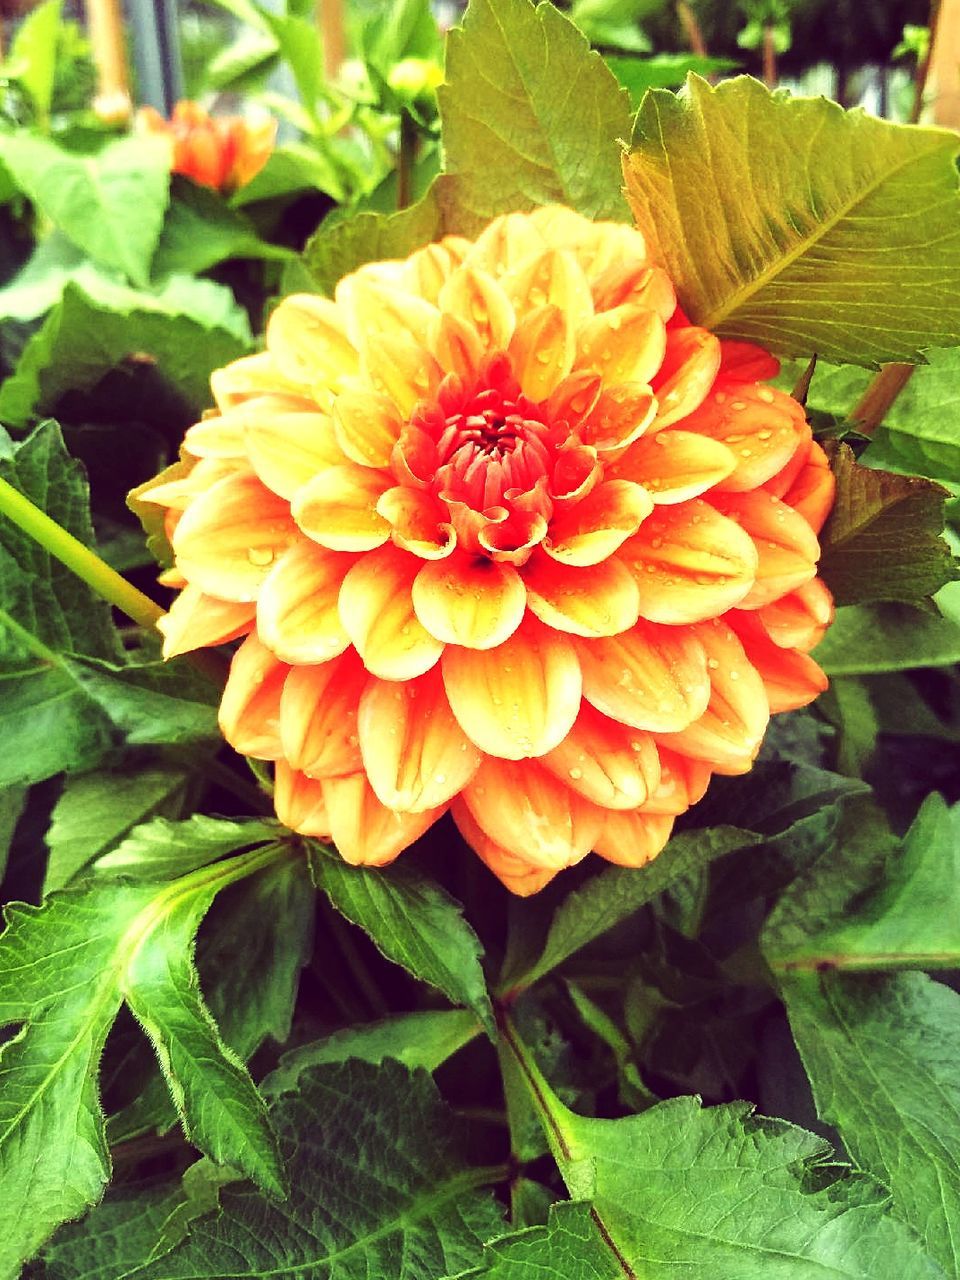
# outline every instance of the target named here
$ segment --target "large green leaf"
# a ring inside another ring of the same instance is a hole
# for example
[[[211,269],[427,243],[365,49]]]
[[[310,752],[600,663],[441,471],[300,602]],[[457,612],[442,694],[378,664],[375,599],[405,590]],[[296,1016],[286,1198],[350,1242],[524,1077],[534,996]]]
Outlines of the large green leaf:
[[[273,1204],[246,1187],[228,1187],[220,1193],[221,1213],[195,1222],[186,1240],[160,1259],[134,1272],[138,1280],[174,1280],[178,1277],[284,1275],[325,1280],[433,1280],[459,1273],[476,1263],[482,1243],[503,1231],[502,1218],[489,1194],[479,1190],[497,1171],[467,1166],[465,1135],[440,1099],[427,1073],[410,1074],[394,1061],[378,1067],[357,1061],[311,1068],[300,1075],[299,1090],[283,1094],[270,1110],[292,1186],[287,1200]]]
[[[38,118],[45,121],[50,111],[56,71],[58,39],[61,25],[62,0],[45,0],[18,25],[11,43],[8,60],[4,68],[5,77],[17,80],[28,91]]]
[[[650,1280],[671,1280],[680,1274],[693,1280],[872,1280],[943,1280],[946,1274],[890,1210],[890,1197],[882,1187],[837,1165],[825,1140],[783,1121],[753,1115],[752,1105],[741,1102],[703,1109],[698,1098],[678,1096],[641,1114],[614,1121],[576,1115],[559,1101],[510,1025],[504,1031],[510,1052],[539,1113],[571,1196],[591,1202],[593,1220],[622,1274]]]
[[[485,1264],[460,1276],[457,1280],[569,1280],[629,1280],[630,1274],[602,1234],[589,1204],[565,1202],[551,1206],[548,1223],[504,1236],[491,1244],[484,1250]]]
[[[0,1024],[24,1024],[0,1054],[0,1173],[5,1191],[0,1248],[0,1276],[14,1275],[17,1264],[32,1254],[60,1222],[75,1217],[98,1199],[110,1171],[97,1086],[98,1067],[104,1039],[125,1000],[153,1042],[190,1139],[217,1162],[232,1164],[273,1192],[282,1190],[284,1176],[260,1096],[238,1058],[225,1046],[200,996],[192,955],[193,938],[217,891],[283,855],[275,845],[198,870],[169,884],[94,883],[53,895],[41,909],[20,904],[7,907],[7,928],[0,941]]]
[[[947,666],[960,661],[960,583],[949,583],[934,595],[940,614],[897,603],[846,607],[840,610],[814,654],[817,661],[830,676],[877,674],[913,668]]]
[[[335,852],[311,841],[311,865],[315,882],[339,912],[366,931],[383,954],[422,980],[440,989],[454,1004],[462,1004],[473,1010],[488,1031],[493,1031],[493,1015],[480,962],[482,947],[472,928],[464,921],[461,906],[431,879],[400,866],[387,871],[348,866]]]
[[[177,183],[163,227],[153,265],[153,273],[159,280],[174,273],[199,273],[229,258],[276,260],[293,258],[293,251],[261,239],[250,221],[240,212],[231,208],[215,193],[204,187],[184,181]]]
[[[647,95],[638,115],[633,149],[625,165],[627,193],[641,231],[677,286],[681,304],[696,323],[788,356],[817,353],[827,360],[873,365],[886,361],[918,361],[924,348],[960,344],[960,206],[954,160],[960,145],[953,132],[896,125],[821,99],[795,99],[770,92],[751,78],[740,77],[712,87],[693,75],[680,95],[657,89]]]
[[[208,281],[185,281],[178,277],[163,295],[152,295],[124,289],[97,288],[95,297],[76,284],[68,284],[61,300],[27,344],[13,374],[0,388],[0,418],[18,427],[54,406],[62,394],[90,389],[110,370],[128,361],[152,363],[175,385],[197,413],[210,402],[209,373],[249,350],[248,330],[237,326],[235,305],[229,291]]]
[[[618,141],[629,136],[631,117],[628,97],[580,32],[550,4],[533,5],[524,0],[472,0],[462,26],[448,35],[445,84],[438,89],[447,171],[456,175],[458,230],[469,235],[497,214],[559,201],[593,218],[627,218],[621,190]]]
[[[895,1210],[917,1233],[950,1277],[960,1272],[960,1084],[956,1075],[960,1053],[960,996],[923,974],[867,975],[829,974],[795,975],[781,983],[792,1029],[812,1086],[820,1117],[837,1127],[847,1148],[858,1165],[883,1181],[892,1191]]]
[[[168,140],[156,137],[127,137],[108,141],[96,155],[68,152],[47,138],[23,133],[0,134],[0,158],[21,190],[74,243],[102,265],[118,269],[141,287],[147,284],[169,194],[170,153]]]
[[[839,604],[860,604],[878,601],[917,601],[930,596],[955,576],[950,548],[942,538],[944,490],[921,477],[899,475],[860,466],[847,444],[831,448],[831,459],[837,482],[836,501],[821,538],[823,552],[819,571]]]

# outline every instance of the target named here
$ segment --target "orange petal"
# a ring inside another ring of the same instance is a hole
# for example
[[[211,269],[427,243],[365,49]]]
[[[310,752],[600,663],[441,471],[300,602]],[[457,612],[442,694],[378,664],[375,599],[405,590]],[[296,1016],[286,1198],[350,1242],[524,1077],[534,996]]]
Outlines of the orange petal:
[[[581,708],[574,726],[560,745],[542,758],[542,764],[568,787],[604,809],[633,809],[646,801],[660,783],[660,766],[656,745],[650,735],[627,727],[606,717],[586,703]]]
[[[177,566],[189,581],[206,592],[222,599],[243,602],[255,600],[261,585],[275,560],[301,536],[290,517],[288,504],[262,485],[254,475],[243,473],[220,480],[193,501],[179,522],[172,538]]]
[[[512,304],[504,290],[489,273],[474,267],[462,266],[453,271],[441,290],[439,297],[439,306],[443,311],[467,320],[477,333],[484,348],[490,352],[506,349],[514,330],[516,320]]]
[[[615,556],[588,568],[564,566],[541,553],[533,556],[524,568],[522,574],[530,609],[541,621],[558,630],[582,636],[599,636],[614,635],[633,627],[639,615],[639,590],[632,574]]]
[[[435,664],[445,646],[425,629],[414,613],[411,590],[414,579],[422,567],[423,561],[389,543],[364,557],[353,566],[344,579],[339,599],[341,621],[371,674],[387,680],[406,680],[422,674]]]
[[[804,653],[782,648],[771,641],[757,615],[733,610],[729,616],[730,624],[736,632],[751,664],[758,672],[763,682],[772,714],[797,709],[807,705],[828,687],[827,677],[814,660]]]
[[[630,481],[615,479],[600,483],[582,500],[556,516],[549,526],[549,536],[544,540],[543,547],[551,557],[567,565],[584,566],[594,565],[607,558],[633,534],[653,509],[653,500],[643,487]]]
[[[278,818],[285,826],[306,836],[324,839],[329,837],[330,827],[320,783],[293,768],[284,760],[276,760],[274,781],[274,805]]]
[[[285,680],[280,702],[280,733],[284,756],[293,767],[312,777],[320,778],[358,772],[362,767],[357,724],[357,712],[360,696],[369,676],[357,654],[353,650],[323,664],[293,668]]]
[[[382,866],[392,861],[430,827],[443,812],[443,807],[415,813],[400,813],[383,806],[377,798],[364,774],[357,774],[324,779],[322,783],[323,796],[329,818],[330,834],[342,858],[351,865]]]
[[[261,644],[255,634],[250,634],[244,641],[233,657],[227,682],[224,689],[219,710],[219,724],[224,737],[241,754],[262,759],[277,759],[283,754],[280,736],[280,699],[284,681],[290,669]]]
[[[669,320],[676,308],[676,296],[669,278],[663,270],[647,266],[645,248],[640,246],[640,256],[632,257],[618,255],[593,278],[591,286],[596,311],[606,310],[628,303],[657,312],[665,322]]]
[[[836,484],[827,456],[818,443],[811,442],[808,458],[784,496],[783,501],[798,512],[817,534],[821,530],[832,509],[836,493]]]
[[[711,503],[725,515],[739,524],[755,543],[758,554],[756,580],[750,592],[739,601],[742,608],[757,608],[781,597],[814,577],[820,549],[816,535],[802,515],[766,491],[759,490],[751,493],[723,495],[715,494]]]
[[[583,673],[583,695],[597,710],[631,727],[666,732],[684,728],[705,712],[710,696],[705,650],[691,628],[663,627],[639,621],[633,629],[618,636],[575,642]]]
[[[814,578],[794,591],[759,609],[757,614],[772,641],[782,648],[791,648],[809,652],[819,643],[834,617],[833,598],[821,579]]]
[[[663,361],[666,347],[666,332],[663,320],[653,311],[626,304],[602,312],[578,330],[577,369],[591,369],[600,374],[606,383],[613,384],[630,382],[649,383]]]
[[[575,329],[592,317],[594,308],[589,284],[575,256],[567,250],[550,248],[538,255],[532,256],[504,277],[503,287],[518,313],[522,315],[532,309],[549,303],[557,307],[571,318]]]
[[[664,430],[638,440],[608,470],[608,474],[627,478],[643,484],[657,505],[681,503],[698,496],[719,483],[736,468],[736,458],[727,447],[708,437],[682,430]]]
[[[252,625],[256,609],[255,604],[224,601],[206,594],[196,587],[188,584],[174,601],[167,613],[157,621],[157,628],[163,636],[163,657],[168,659],[198,648],[224,643],[246,633]]]
[[[407,417],[419,401],[435,394],[442,376],[442,370],[430,352],[403,334],[381,333],[364,348],[363,369],[372,386],[391,400],[402,416]]]
[[[723,339],[721,343],[721,361],[720,376],[725,380],[742,383],[766,382],[776,378],[780,370],[780,362],[763,348],[746,342]]]
[[[571,371],[575,352],[575,338],[570,318],[558,307],[548,304],[530,311],[518,324],[509,345],[509,353],[513,369],[524,395],[536,403],[547,400]]]
[[[580,428],[595,407],[601,394],[603,382],[599,375],[588,369],[571,374],[559,384],[546,402],[545,420],[554,423],[565,422],[572,431]],[[587,441],[596,447],[596,440]],[[640,390],[649,391],[645,387]]]
[[[313,295],[295,294],[284,298],[271,315],[266,328],[266,347],[283,376],[312,389],[337,389],[343,381],[357,374],[359,367],[358,352],[347,336],[343,311],[333,301]]]
[[[292,515],[302,530],[313,540],[334,551],[366,551],[382,545],[390,535],[389,523],[375,510],[379,497],[391,484],[392,477],[388,473],[351,464],[326,468],[317,474],[295,494],[290,507]]]
[[[585,443],[600,451],[623,449],[645,432],[653,420],[656,409],[656,401],[650,388],[644,384],[627,383],[605,388],[596,400],[580,430]]]
[[[635,575],[640,591],[639,613],[649,621],[670,625],[681,625],[716,616],[743,599],[754,585],[758,562],[757,549],[749,536],[734,522],[718,514],[708,503],[695,499],[678,506],[659,506],[618,554]]]
[[[458,797],[452,802],[450,811],[458,829],[466,842],[489,869],[504,885],[508,890],[518,896],[527,897],[539,891],[558,873],[554,870],[538,868],[495,844],[476,823],[462,798]]]
[[[441,559],[453,552],[457,540],[449,515],[449,510],[427,491],[404,486],[396,486],[385,491],[377,501],[377,511],[391,526],[391,537],[396,545],[424,559]]]
[[[575,722],[580,703],[581,680],[576,655],[570,641],[529,617],[503,645],[487,650],[447,647],[442,658],[443,679],[452,710],[467,736],[483,751],[512,761],[542,755],[560,743]]]
[[[462,793],[464,803],[474,821],[493,843],[536,868],[555,871],[580,861],[592,848],[602,828],[604,813],[567,787],[535,760],[513,763],[487,757]]]
[[[661,741],[658,745],[660,768],[660,782],[641,808],[643,813],[651,815],[678,816],[703,797],[712,776],[712,769],[705,763],[669,750]]]
[[[720,382],[700,407],[683,422],[684,429],[709,437],[727,446],[734,455],[737,465],[731,473],[718,483],[718,489],[730,492],[745,492],[764,484],[786,464],[809,430],[802,407],[789,396],[775,388],[763,385],[736,385]]]
[[[693,326],[672,329],[668,330],[664,360],[653,381],[658,404],[655,426],[656,430],[669,426],[690,414],[703,402],[715,380],[720,364],[720,344],[717,338],[706,330]]]
[[[470,780],[480,763],[481,754],[465,736],[450,708],[439,672],[434,669],[418,679],[404,682],[387,682],[371,677],[359,702],[358,729],[364,768],[375,794],[386,807],[416,813],[445,804]]]
[[[620,866],[636,868],[646,865],[664,848],[670,836],[674,822],[674,817],[635,813],[621,813],[608,813],[595,847],[595,852],[608,861]]]
[[[338,597],[343,578],[356,560],[356,556],[329,551],[304,540],[283,554],[262,584],[257,603],[257,630],[262,642],[281,660],[292,664],[325,662],[345,650],[351,642],[341,622],[338,610]]]
[[[437,640],[474,649],[490,649],[503,643],[518,627],[525,611],[526,592],[517,570],[511,565],[455,552],[450,557],[425,564],[414,581],[412,591],[414,609],[419,620]]]
[[[320,471],[344,462],[344,456],[337,442],[330,417],[319,413],[274,412],[248,415],[244,421],[244,438],[247,455],[254,470],[264,484],[273,491],[288,500]]]
[[[706,762],[717,772],[737,774],[748,771],[759,748],[769,719],[769,706],[762,679],[749,661],[739,640],[731,628],[721,619],[695,625],[692,629],[706,653],[711,688],[709,706],[696,721],[680,732],[665,735],[659,740],[670,749]]]

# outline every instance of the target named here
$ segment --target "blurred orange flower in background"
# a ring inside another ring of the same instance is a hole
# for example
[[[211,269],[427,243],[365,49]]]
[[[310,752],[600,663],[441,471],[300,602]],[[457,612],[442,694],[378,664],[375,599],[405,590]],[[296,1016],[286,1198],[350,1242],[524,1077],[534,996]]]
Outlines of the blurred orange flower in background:
[[[171,118],[168,122],[153,107],[141,107],[137,117],[141,128],[147,132],[169,136],[173,144],[172,172],[183,174],[197,183],[227,194],[248,183],[263,167],[273,150],[277,125],[273,119],[255,125],[238,116],[214,117],[193,101],[179,101],[175,107]]]
[[[167,656],[241,637],[219,713],[222,731],[239,753],[275,762],[278,817],[300,833],[332,838],[347,862],[378,865],[391,861],[448,809],[468,843],[511,890],[528,894],[592,850],[620,865],[640,866],[663,848],[675,817],[701,798],[712,772],[737,775],[751,768],[771,713],[803,706],[827,685],[809,652],[832,618],[832,599],[816,575],[819,532],[833,501],[833,477],[797,402],[768,384],[778,363],[759,348],[721,340],[686,321],[664,272],[649,262],[638,232],[552,207],[498,218],[474,242],[452,235],[399,261],[367,265],[341,281],[333,298],[287,297],[269,319],[265,352],[238,360],[212,377],[218,412],[187,432],[182,462],[138,492],[140,500],[164,507],[181,592],[161,624]]]

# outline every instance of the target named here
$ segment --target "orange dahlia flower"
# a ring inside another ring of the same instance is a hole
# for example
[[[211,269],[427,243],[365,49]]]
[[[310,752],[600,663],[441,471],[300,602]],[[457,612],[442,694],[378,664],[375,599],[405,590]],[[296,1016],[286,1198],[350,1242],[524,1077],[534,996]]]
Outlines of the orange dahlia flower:
[[[212,117],[194,101],[181,101],[176,104],[171,118],[168,122],[152,106],[141,107],[137,118],[144,131],[171,137],[173,145],[172,172],[183,174],[199,184],[228,194],[246,184],[263,168],[273,148],[276,134],[276,122],[272,120],[254,125],[237,116]]]
[[[649,262],[639,232],[555,207],[497,218],[474,242],[452,235],[401,260],[367,265],[341,281],[332,300],[306,294],[285,298],[269,319],[265,349],[213,374],[217,412],[188,431],[181,463],[141,491],[142,499],[165,508],[180,594],[161,624],[168,655],[241,637],[220,709],[221,730],[239,752],[275,763],[277,813],[295,831],[333,839],[346,861],[377,865],[390,862],[448,809],[467,842],[512,891],[528,894],[592,850],[616,864],[640,866],[662,849],[676,816],[701,797],[711,774],[749,770],[772,712],[803,706],[827,685],[808,653],[831,620],[831,598],[816,576],[818,533],[833,501],[834,481],[797,401],[763,382],[777,372],[777,362],[759,348],[722,340],[686,321],[664,272]]]

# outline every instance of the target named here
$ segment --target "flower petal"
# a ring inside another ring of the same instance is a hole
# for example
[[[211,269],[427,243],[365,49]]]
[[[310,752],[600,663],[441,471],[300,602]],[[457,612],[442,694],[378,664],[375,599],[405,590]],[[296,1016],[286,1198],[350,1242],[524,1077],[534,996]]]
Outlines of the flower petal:
[[[772,714],[796,709],[806,706],[828,687],[827,677],[814,660],[804,653],[781,648],[771,640],[757,615],[733,610],[728,617],[743,646],[749,661],[759,674],[763,682]]]
[[[660,853],[668,841],[675,821],[675,817],[635,813],[612,813],[607,816],[595,847],[596,853],[607,861],[623,867],[637,868],[645,865]]]
[[[648,491],[656,505],[671,505],[688,501],[718,484],[735,469],[737,462],[729,448],[710,438],[686,431],[668,429],[638,440],[608,469],[608,475],[621,476],[641,483]]]
[[[630,382],[649,383],[663,361],[666,347],[666,332],[663,320],[653,311],[626,304],[600,313],[580,329],[578,334],[576,368],[591,369],[600,374],[606,383],[613,384]]]
[[[758,614],[771,640],[780,647],[797,649],[807,653],[818,645],[834,616],[833,598],[820,578],[814,578],[797,589],[759,609]]]
[[[465,736],[449,705],[439,671],[433,670],[421,677],[407,682],[387,682],[371,677],[361,697],[357,722],[364,769],[376,795],[386,807],[416,813],[445,804],[470,780],[480,763],[481,754]]]
[[[377,501],[377,512],[390,523],[392,539],[396,545],[424,559],[432,560],[444,558],[454,550],[457,541],[447,508],[427,491],[406,486],[395,486],[385,491]]]
[[[668,330],[664,360],[653,381],[653,386],[658,402],[655,431],[664,428],[684,418],[691,413],[703,402],[715,380],[720,365],[721,353],[719,340],[705,329],[689,326]]]
[[[451,804],[451,815],[464,840],[490,870],[504,885],[508,890],[518,896],[527,897],[539,891],[558,873],[554,870],[538,868],[495,844],[476,823],[462,798],[458,797]]]
[[[542,764],[568,787],[604,809],[633,809],[644,803],[660,784],[660,765],[656,744],[650,735],[627,727],[606,717],[586,703],[581,708],[574,726],[560,745],[542,757]]]
[[[268,488],[288,500],[320,471],[346,461],[337,442],[331,420],[327,415],[316,413],[274,412],[252,415],[244,419],[244,439],[247,456],[255,472]]]
[[[705,650],[692,628],[663,627],[640,621],[633,629],[618,636],[575,642],[583,673],[583,695],[597,710],[631,727],[659,732],[667,732],[684,728],[703,714],[711,697]]]
[[[351,642],[341,622],[338,610],[338,597],[343,578],[357,559],[354,555],[333,552],[305,541],[295,545],[282,555],[262,584],[257,603],[257,628],[261,641],[281,660],[293,664],[325,662],[345,650]]]
[[[366,467],[384,468],[389,465],[393,448],[399,437],[402,425],[402,419],[394,404],[387,396],[371,391],[345,391],[338,396],[333,405],[333,427],[338,445],[348,459]]]
[[[390,543],[362,557],[348,572],[342,585],[339,600],[341,621],[371,674],[387,680],[406,680],[422,674],[435,664],[445,646],[425,629],[414,613],[411,591],[413,581],[424,562]]]
[[[163,657],[167,659],[202,647],[220,644],[244,634],[251,628],[256,610],[255,604],[226,601],[208,595],[188,583],[173,602],[167,613],[157,621],[157,628],[163,636]]]
[[[300,537],[286,502],[266,488],[251,473],[241,473],[218,481],[193,501],[180,519],[172,539],[177,566],[189,581],[206,592],[222,599],[242,602],[255,601],[262,583],[276,559]]]
[[[367,551],[382,545],[390,535],[389,523],[376,511],[376,504],[381,494],[390,486],[392,478],[387,473],[351,464],[327,468],[316,475],[296,493],[290,504],[291,513],[299,526],[308,537],[334,551]]]
[[[558,870],[580,861],[592,848],[601,831],[605,814],[566,786],[536,761],[509,763],[500,759],[486,758],[462,794],[463,802],[477,825],[494,844],[535,867],[545,870]]]
[[[580,430],[585,443],[600,451],[622,449],[629,445],[647,430],[654,418],[657,402],[649,386],[637,383],[626,383],[605,388],[596,400]]]
[[[358,352],[347,336],[343,310],[331,300],[308,294],[294,294],[283,299],[270,316],[266,331],[267,350],[283,376],[298,384],[311,388],[338,388],[343,381],[357,374],[359,367]]]
[[[331,837],[342,858],[351,865],[382,866],[392,861],[430,827],[443,812],[443,807],[415,813],[400,813],[383,806],[377,798],[364,773],[323,779],[322,790],[328,816]]]
[[[478,268],[464,265],[453,271],[439,293],[439,306],[443,311],[467,320],[478,334],[485,349],[490,352],[506,349],[514,330],[516,319],[510,299],[493,276]]]
[[[639,615],[639,589],[629,569],[614,556],[589,568],[561,565],[544,554],[535,554],[521,572],[530,609],[541,621],[558,630],[582,636],[614,635],[633,627]]]
[[[553,558],[567,565],[586,566],[598,564],[619,548],[640,526],[653,509],[653,500],[643,487],[631,481],[615,479],[601,482],[582,500],[556,516],[550,525],[548,537],[543,542],[544,550]]]
[[[243,357],[222,368],[213,371],[210,378],[211,388],[217,406],[223,413],[252,397],[278,393],[302,398],[308,389],[300,379],[291,379],[282,373],[274,357],[267,350]]]
[[[702,798],[712,777],[713,770],[705,763],[677,753],[667,748],[661,741],[658,745],[660,769],[660,783],[641,807],[642,813],[652,815],[678,816]]]
[[[531,310],[549,303],[557,307],[571,318],[575,329],[592,317],[594,308],[590,288],[583,271],[573,254],[564,249],[548,248],[538,255],[530,257],[503,278],[503,288],[520,316]]]
[[[261,759],[278,759],[283,754],[280,736],[280,701],[283,685],[290,668],[276,659],[254,634],[250,634],[234,655],[219,707],[219,724],[223,735],[233,748],[242,754]]]
[[[775,388],[764,385],[733,385],[720,381],[699,408],[683,422],[684,429],[713,439],[727,446],[736,459],[736,468],[718,483],[718,489],[730,492],[745,492],[756,488],[770,479],[787,463],[809,431],[802,407],[789,396]]]
[[[526,607],[526,592],[519,574],[513,566],[456,551],[445,559],[426,563],[417,575],[412,588],[413,606],[419,620],[437,640],[474,649],[490,649],[503,643],[519,626]]]
[[[733,521],[721,516],[708,504],[696,499],[678,506],[659,506],[619,552],[619,558],[627,564],[638,582],[640,594],[639,614],[649,621],[669,625],[683,625],[716,616],[741,601],[752,588],[757,573],[758,555],[752,539]]]
[[[440,366],[428,350],[402,334],[381,333],[363,349],[363,371],[373,388],[390,399],[403,417],[408,417],[419,400],[435,395],[442,376]]]
[[[665,735],[657,739],[674,751],[707,762],[718,772],[736,774],[748,771],[759,749],[769,718],[769,706],[762,679],[749,661],[737,636],[724,620],[718,619],[691,627],[706,653],[710,684],[710,700],[706,711],[694,722],[680,732]]]
[[[446,648],[442,661],[443,678],[451,707],[465,734],[483,751],[512,761],[542,755],[559,744],[571,729],[580,705],[581,679],[575,651],[568,640],[528,617],[517,631],[496,649],[481,650],[456,647]]]
[[[575,352],[575,337],[570,318],[558,307],[547,304],[527,313],[518,324],[509,345],[509,353],[513,369],[524,395],[536,404],[545,400],[551,395],[571,371]]]
[[[279,819],[286,827],[310,837],[326,839],[330,832],[329,821],[323,797],[321,784],[293,768],[283,760],[278,760],[275,767],[274,788],[274,806]]]
[[[357,772],[362,766],[357,725],[359,699],[369,677],[357,654],[352,650],[326,663],[295,667],[286,678],[280,701],[280,734],[284,756],[293,767],[312,777],[319,778]]]
[[[797,588],[815,576],[820,549],[816,535],[804,517],[789,506],[764,490],[748,493],[713,496],[712,503],[722,514],[737,522],[754,541],[759,556],[755,583],[749,592],[739,602],[741,608],[758,608]]]
[[[815,532],[819,533],[832,509],[836,492],[836,482],[826,454],[818,443],[812,441],[806,462],[785,494],[783,500],[803,517]]]

